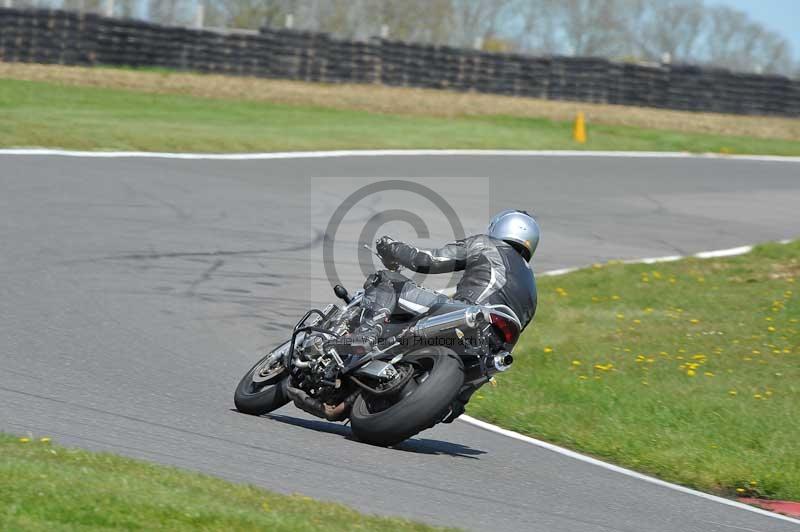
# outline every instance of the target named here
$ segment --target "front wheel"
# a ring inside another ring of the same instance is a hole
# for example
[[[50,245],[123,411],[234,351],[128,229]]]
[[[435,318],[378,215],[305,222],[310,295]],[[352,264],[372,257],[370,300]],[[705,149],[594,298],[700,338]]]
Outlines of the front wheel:
[[[407,355],[400,364],[409,364],[415,373],[394,399],[371,395],[367,392],[362,392],[355,402],[350,415],[352,431],[358,440],[375,445],[386,446],[395,445],[436,424],[447,414],[463,383],[464,377],[463,364],[460,359],[452,350],[441,347],[427,347]]]
[[[262,415],[272,411],[288,403],[289,399],[286,395],[282,382],[289,374],[283,363],[283,355],[289,344],[289,340],[259,360],[241,380],[236,389],[234,396],[234,402],[237,410],[243,413],[254,415]]]

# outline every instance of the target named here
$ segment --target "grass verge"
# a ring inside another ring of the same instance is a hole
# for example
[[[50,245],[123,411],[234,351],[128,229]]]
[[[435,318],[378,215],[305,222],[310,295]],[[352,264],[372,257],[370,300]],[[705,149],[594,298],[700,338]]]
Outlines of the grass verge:
[[[670,481],[721,494],[800,500],[800,320],[800,302],[795,281],[800,277],[800,242],[786,245],[772,244],[757,247],[752,253],[740,257],[708,260],[692,259],[654,265],[600,264],[568,275],[540,279],[540,312],[517,348],[513,370],[498,377],[499,387],[480,390],[470,405],[469,414],[501,426],[575,449]]]
[[[405,520],[366,516],[340,505],[315,501],[308,497],[279,495],[250,486],[236,485],[222,480],[107,454],[60,447],[39,439],[18,438],[0,434],[0,530],[104,530],[109,529],[188,530],[289,530],[293,531],[364,530],[428,531],[432,528]]]
[[[571,140],[571,122],[536,118],[490,115],[435,117],[388,114],[313,106],[153,93],[116,89],[64,85],[56,83],[0,79],[0,147],[55,147],[84,150],[124,150],[198,152],[241,152],[307,150],[421,148],[642,150],[800,155],[800,141],[680,132],[627,126],[598,124],[590,127],[589,142],[581,147]]]
[[[173,94],[242,101],[263,101],[282,104],[311,106],[378,113],[449,118],[476,116],[509,116],[564,121],[573,120],[579,110],[585,112],[592,124],[628,126],[681,132],[780,139],[800,141],[800,120],[790,118],[697,113],[658,109],[578,102],[558,101],[467,92],[357,84],[324,84],[284,80],[191,73],[158,69],[63,66],[0,62],[0,78],[50,82],[73,86],[112,88],[159,94]]]

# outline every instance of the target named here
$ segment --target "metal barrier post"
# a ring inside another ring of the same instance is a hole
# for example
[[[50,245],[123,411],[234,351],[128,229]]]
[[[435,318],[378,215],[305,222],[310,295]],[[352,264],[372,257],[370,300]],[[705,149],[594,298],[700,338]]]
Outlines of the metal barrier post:
[[[199,2],[196,9],[195,13],[194,22],[194,27],[198,28],[202,28],[204,25],[204,3]]]

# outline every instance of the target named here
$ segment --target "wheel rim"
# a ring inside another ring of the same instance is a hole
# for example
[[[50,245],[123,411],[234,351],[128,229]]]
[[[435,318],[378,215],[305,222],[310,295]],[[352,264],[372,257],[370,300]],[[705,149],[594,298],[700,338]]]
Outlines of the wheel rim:
[[[408,398],[418,387],[426,381],[435,367],[435,363],[433,357],[421,357],[409,363],[414,366],[415,373],[397,394],[393,394],[389,397],[366,394],[362,394],[366,408],[369,414],[376,414],[385,411]]]
[[[251,370],[250,375],[250,384],[248,392],[251,394],[258,393],[268,386],[274,384],[284,373],[287,370],[283,363],[284,348],[289,344],[286,342],[270,353]]]

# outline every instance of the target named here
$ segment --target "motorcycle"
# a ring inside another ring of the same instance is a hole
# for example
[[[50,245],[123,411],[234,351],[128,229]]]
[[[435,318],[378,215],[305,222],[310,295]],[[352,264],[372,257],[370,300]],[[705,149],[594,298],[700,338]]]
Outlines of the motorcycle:
[[[395,445],[441,422],[450,423],[463,413],[471,395],[498,372],[507,371],[514,360],[510,352],[520,335],[521,325],[513,311],[505,305],[471,305],[463,302],[449,301],[420,313],[398,312],[390,316],[381,312],[369,322],[378,331],[369,341],[355,340],[350,334],[364,322],[363,289],[350,296],[344,287],[337,285],[333,292],[345,304],[329,304],[323,309],[310,309],[295,325],[289,339],[261,358],[242,378],[235,391],[234,401],[238,412],[260,416],[292,402],[301,410],[329,421],[350,421],[352,433],[359,441],[380,446]]]

